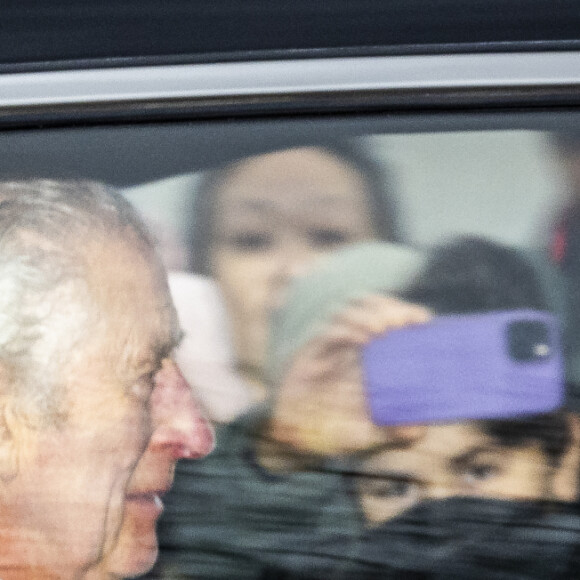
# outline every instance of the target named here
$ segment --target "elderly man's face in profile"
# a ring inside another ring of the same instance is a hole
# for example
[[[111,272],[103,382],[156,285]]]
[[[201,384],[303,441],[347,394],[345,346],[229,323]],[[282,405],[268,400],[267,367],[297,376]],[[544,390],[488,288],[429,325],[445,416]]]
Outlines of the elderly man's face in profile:
[[[58,380],[63,388],[62,419],[56,424],[34,426],[4,415],[0,441],[0,458],[5,462],[0,486],[3,502],[0,526],[0,576],[5,580],[12,578],[77,578],[115,544],[121,521],[127,482],[150,437],[150,397],[155,385],[155,376],[178,339],[179,330],[166,286],[160,274],[131,240],[129,236],[101,240],[87,238],[83,253],[85,276],[90,300],[97,305],[96,314],[86,322],[86,332],[74,352],[55,350],[60,370]],[[73,317],[78,310],[73,296],[70,302],[61,305]],[[2,563],[22,561],[22,572],[18,569],[2,569]],[[66,328],[55,329],[55,333],[66,332]]]
[[[137,466],[126,491],[123,521],[115,548],[86,576],[86,580],[107,580],[131,577],[146,573],[154,565],[158,552],[156,525],[163,508],[162,497],[171,488],[176,463],[180,459],[195,459],[205,456],[211,451],[214,441],[213,432],[198,403],[190,386],[172,360],[166,360],[156,378],[156,386],[151,400],[153,433],[148,446]]]

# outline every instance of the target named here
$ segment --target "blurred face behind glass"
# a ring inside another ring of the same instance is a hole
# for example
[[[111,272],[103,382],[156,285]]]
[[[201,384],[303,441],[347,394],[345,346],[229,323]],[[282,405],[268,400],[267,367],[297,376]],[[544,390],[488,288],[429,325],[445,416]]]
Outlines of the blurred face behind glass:
[[[210,253],[211,270],[225,297],[233,328],[234,344],[241,369],[256,379],[263,367],[270,315],[283,301],[285,289],[292,278],[305,272],[318,257],[342,245],[376,238],[369,207],[369,190],[364,178],[357,170],[327,152],[313,148],[300,148],[255,157],[241,162],[229,170],[217,193],[216,221]]]
[[[16,420],[13,431],[14,449],[17,467],[15,475],[2,489],[3,509],[0,515],[0,530],[8,532],[8,542],[3,540],[0,563],[16,559],[22,566],[1,571],[1,578],[75,578],[114,546],[121,522],[127,483],[150,437],[150,411],[160,404],[155,398],[150,400],[163,359],[173,347],[179,332],[167,289],[158,271],[128,239],[113,238],[108,240],[86,240],[85,249],[87,283],[92,300],[98,305],[98,320],[91,320],[77,351],[61,353],[63,364],[59,379],[65,388],[65,417],[61,423],[36,429]]]
[[[551,470],[548,460],[539,442],[533,441],[526,445],[511,447],[501,446],[497,440],[484,433],[475,423],[431,426],[427,428],[424,437],[407,446],[394,447],[375,454],[363,463],[357,489],[362,510],[368,523],[375,525],[395,517],[424,499],[440,499],[453,496],[472,496],[502,499],[548,499]]]

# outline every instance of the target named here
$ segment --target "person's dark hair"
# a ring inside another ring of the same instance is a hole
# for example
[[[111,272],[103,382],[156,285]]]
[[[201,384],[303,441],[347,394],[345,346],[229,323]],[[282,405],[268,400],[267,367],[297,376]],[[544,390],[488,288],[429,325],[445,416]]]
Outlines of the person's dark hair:
[[[497,440],[500,445],[507,447],[520,447],[537,440],[552,466],[558,466],[563,454],[568,448],[571,443],[571,435],[565,414],[561,412],[556,412],[506,420],[486,420],[481,422],[482,429],[488,435]]]
[[[218,193],[221,186],[227,178],[231,168],[249,158],[295,149],[314,148],[330,154],[346,165],[354,167],[364,178],[368,186],[369,195],[368,200],[370,212],[378,239],[386,241],[401,241],[398,216],[390,179],[385,168],[368,154],[363,147],[349,141],[311,141],[313,142],[295,143],[287,147],[281,147],[260,151],[253,155],[241,157],[208,172],[203,178],[196,191],[193,206],[193,225],[190,232],[191,268],[193,272],[204,275],[211,275],[211,265],[209,261],[209,254],[213,236]]]
[[[423,272],[402,295],[404,299],[427,306],[438,314],[455,314],[517,309],[550,310],[539,279],[534,268],[517,250],[477,237],[464,237],[435,249]],[[561,413],[552,413],[505,420],[482,421],[484,431],[507,446],[520,446],[531,440],[539,441],[549,460],[556,465],[570,443],[570,434],[565,416]]]
[[[464,237],[435,249],[422,273],[402,295],[404,299],[428,306],[438,314],[485,312],[495,310],[524,309],[549,310],[548,303],[536,271],[517,250],[477,237]]]

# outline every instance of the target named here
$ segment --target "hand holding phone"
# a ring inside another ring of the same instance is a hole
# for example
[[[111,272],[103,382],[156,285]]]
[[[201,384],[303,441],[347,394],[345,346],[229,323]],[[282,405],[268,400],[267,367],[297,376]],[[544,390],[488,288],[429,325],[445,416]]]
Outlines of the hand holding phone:
[[[405,427],[398,429],[382,429],[372,422],[368,412],[360,361],[361,346],[388,330],[424,323],[432,317],[426,308],[385,295],[369,295],[352,301],[341,310],[302,347],[298,349],[277,390],[269,421],[269,437],[303,454],[339,456],[383,445],[389,442],[405,440],[416,437],[417,429]]]

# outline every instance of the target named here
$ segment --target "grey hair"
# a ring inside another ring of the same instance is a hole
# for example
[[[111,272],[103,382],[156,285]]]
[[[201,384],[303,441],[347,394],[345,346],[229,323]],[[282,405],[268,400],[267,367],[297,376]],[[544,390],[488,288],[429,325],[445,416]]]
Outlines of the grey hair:
[[[119,193],[99,183],[83,181],[64,181],[37,180],[0,183],[0,363],[5,376],[2,382],[21,414],[30,417],[30,421],[55,422],[62,414],[62,391],[59,387],[58,372],[75,351],[86,332],[88,321],[98,317],[96,306],[91,300],[82,257],[83,242],[96,235],[104,239],[114,235],[132,238],[143,252],[154,254],[154,245],[143,223],[133,208]]]

